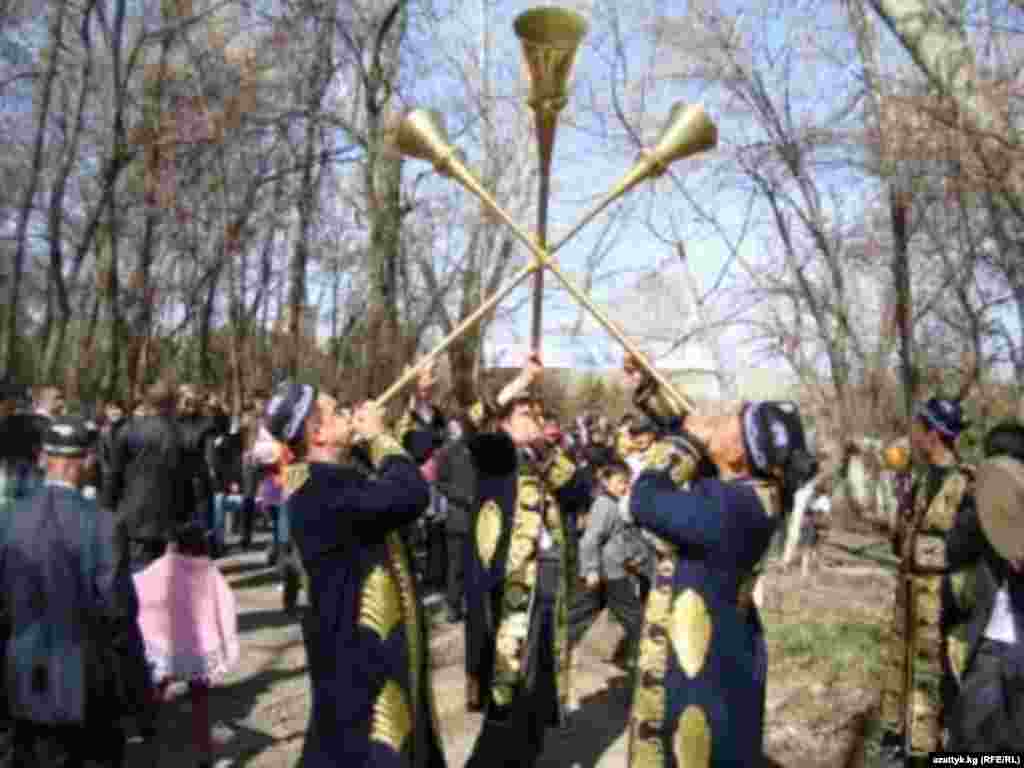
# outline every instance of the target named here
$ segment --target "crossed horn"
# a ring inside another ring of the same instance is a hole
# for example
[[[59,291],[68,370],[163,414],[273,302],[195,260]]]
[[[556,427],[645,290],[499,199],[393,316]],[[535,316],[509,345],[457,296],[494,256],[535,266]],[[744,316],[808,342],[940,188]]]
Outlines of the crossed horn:
[[[551,162],[558,114],[568,102],[568,85],[577,49],[586,31],[586,21],[576,12],[558,8],[539,8],[524,12],[513,24],[522,44],[529,84],[528,105],[534,110],[540,158],[538,225],[536,234],[529,233],[510,217],[466,166],[462,153],[451,145],[442,116],[437,111],[418,109],[409,112],[390,130],[389,143],[403,155],[430,162],[440,174],[450,177],[479,198],[488,209],[509,226],[534,257],[446,337],[415,366],[407,371],[376,400],[380,406],[389,401],[531,274],[535,274],[531,336],[535,352],[540,350],[544,270],[550,270],[566,291],[590,313],[598,323],[628,351],[683,412],[694,412],[694,404],[665,378],[615,324],[565,275],[552,255],[614,201],[645,180],[662,175],[673,162],[713,148],[717,143],[717,129],[701,106],[678,103],[672,109],[660,137],[654,147],[642,151],[636,163],[578,223],[549,249],[547,245],[547,214],[550,185]]]

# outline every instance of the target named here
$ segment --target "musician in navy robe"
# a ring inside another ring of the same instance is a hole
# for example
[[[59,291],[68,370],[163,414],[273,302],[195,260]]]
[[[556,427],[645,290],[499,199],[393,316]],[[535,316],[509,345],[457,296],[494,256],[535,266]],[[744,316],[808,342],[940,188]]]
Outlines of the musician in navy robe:
[[[676,434],[660,440],[645,456],[646,463],[633,485],[630,508],[636,522],[653,535],[657,560],[655,581],[647,598],[629,728],[629,768],[715,767],[761,765],[768,652],[758,611],[752,597],[760,564],[793,491],[813,475],[816,464],[807,452],[799,415],[792,404],[752,403],[725,417],[688,417],[685,432],[677,418],[662,423]]]
[[[444,768],[430,678],[428,627],[420,605],[406,547],[398,531],[426,511],[429,490],[416,466],[393,437],[383,431],[380,411],[372,403],[362,406],[353,417],[338,413],[333,398],[318,396],[310,386],[285,385],[268,407],[268,429],[294,453],[287,483],[292,490],[287,506],[293,537],[308,576],[310,609],[303,624],[312,691],[312,711],[302,756],[303,768]],[[371,476],[339,464],[340,455],[356,436],[364,440],[375,471]]]
[[[562,723],[568,696],[570,667],[567,612],[575,576],[566,564],[571,533],[564,509],[581,503],[587,490],[565,452],[545,446],[539,423],[525,390],[541,371],[539,360],[532,360],[517,380],[499,396],[495,419],[498,431],[478,434],[468,443],[477,475],[477,505],[473,519],[466,582],[469,621],[467,667],[478,686],[485,721],[466,768],[530,768],[541,754],[546,727]]]

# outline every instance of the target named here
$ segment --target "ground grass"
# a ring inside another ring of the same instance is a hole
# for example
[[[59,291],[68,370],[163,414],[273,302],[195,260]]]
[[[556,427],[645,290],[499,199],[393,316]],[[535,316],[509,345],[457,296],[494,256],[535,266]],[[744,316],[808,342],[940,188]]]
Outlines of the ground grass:
[[[771,655],[783,658],[800,666],[824,666],[831,669],[832,677],[849,678],[854,672],[858,678],[877,681],[882,669],[881,644],[881,628],[875,624],[830,621],[824,622],[806,620],[799,622],[768,623],[766,633]]]

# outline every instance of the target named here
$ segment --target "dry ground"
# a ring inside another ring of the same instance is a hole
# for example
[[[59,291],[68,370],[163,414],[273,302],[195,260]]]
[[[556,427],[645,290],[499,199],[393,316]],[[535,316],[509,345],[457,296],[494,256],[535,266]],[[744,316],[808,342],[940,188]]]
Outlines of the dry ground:
[[[890,615],[894,585],[892,574],[877,564],[850,556],[849,549],[872,543],[872,539],[848,534],[831,540],[846,547],[824,546],[822,566],[804,582],[798,570],[786,572],[774,567],[766,572],[763,617],[769,641],[770,657],[765,748],[772,762],[786,767],[847,766],[856,745],[867,743],[868,765],[871,753],[870,716],[876,704],[879,675],[878,638],[883,621]],[[211,691],[211,707],[221,767],[292,768],[298,760],[309,711],[305,658],[299,625],[280,610],[281,596],[274,574],[263,566],[263,552],[235,552],[219,562],[238,599],[242,660],[231,676]],[[630,698],[622,671],[608,663],[618,639],[618,628],[601,618],[578,650],[577,691],[582,705],[565,730],[551,732],[542,762],[543,767],[618,768],[626,763],[624,730]],[[480,717],[463,711],[462,630],[438,620],[433,637],[436,689],[445,751],[451,768],[462,766],[480,726]],[[162,714],[156,754],[133,742],[128,749],[130,768],[177,768],[196,765],[190,739],[187,695],[176,685]]]

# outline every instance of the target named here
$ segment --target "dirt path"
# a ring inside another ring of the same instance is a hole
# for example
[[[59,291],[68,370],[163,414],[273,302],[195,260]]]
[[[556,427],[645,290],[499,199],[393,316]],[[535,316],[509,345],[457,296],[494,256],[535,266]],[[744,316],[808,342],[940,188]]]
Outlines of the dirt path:
[[[853,740],[863,738],[859,725],[873,704],[877,669],[865,659],[861,644],[873,641],[893,592],[884,571],[838,557],[805,583],[795,573],[767,572],[764,619],[768,634],[771,664],[768,692],[766,751],[775,763],[788,766],[833,766],[841,764]],[[210,693],[219,768],[292,768],[297,762],[310,710],[304,651],[298,622],[281,611],[281,594],[273,572],[264,567],[262,551],[234,552],[218,562],[234,589],[238,601],[242,656],[237,669]],[[563,730],[550,732],[541,768],[624,768],[626,756],[625,728],[629,699],[624,672],[608,663],[620,632],[602,616],[577,651],[576,688],[581,707]],[[451,768],[463,766],[480,726],[480,716],[466,713],[463,706],[462,630],[438,619],[433,635],[434,675],[445,752]],[[129,768],[182,768],[197,763],[191,746],[190,709],[184,686],[173,686],[161,717],[156,758],[139,743],[129,744]]]

